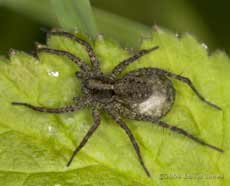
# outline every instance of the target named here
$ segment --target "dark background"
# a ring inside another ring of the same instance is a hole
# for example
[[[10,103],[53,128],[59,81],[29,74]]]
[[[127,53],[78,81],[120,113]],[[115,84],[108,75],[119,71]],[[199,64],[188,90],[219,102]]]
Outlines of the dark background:
[[[114,13],[150,26],[157,24],[163,27],[179,33],[188,32],[196,36],[201,42],[205,42],[211,50],[219,49],[224,50],[229,54],[230,50],[230,25],[229,20],[230,16],[230,12],[229,8],[230,2],[229,0],[212,1],[204,0],[180,0],[176,7],[180,7],[179,10],[175,9],[175,1],[165,0],[91,0],[91,4],[95,7]],[[45,40],[45,34],[40,31],[40,27],[51,27],[41,21],[25,14],[14,10],[9,7],[0,6],[0,54],[6,54],[10,48],[13,48],[28,51],[32,50],[35,41],[44,42]],[[191,18],[194,14],[199,23],[195,26],[190,20],[188,15],[183,18],[183,15],[187,14],[187,9],[182,8],[186,5],[191,11]],[[205,31],[201,33],[199,29],[195,28],[198,24],[205,28]]]

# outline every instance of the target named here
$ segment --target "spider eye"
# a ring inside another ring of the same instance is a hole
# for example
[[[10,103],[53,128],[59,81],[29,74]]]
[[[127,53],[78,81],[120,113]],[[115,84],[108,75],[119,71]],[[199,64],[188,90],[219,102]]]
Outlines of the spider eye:
[[[84,76],[82,72],[79,71],[75,73],[78,78],[82,79]]]

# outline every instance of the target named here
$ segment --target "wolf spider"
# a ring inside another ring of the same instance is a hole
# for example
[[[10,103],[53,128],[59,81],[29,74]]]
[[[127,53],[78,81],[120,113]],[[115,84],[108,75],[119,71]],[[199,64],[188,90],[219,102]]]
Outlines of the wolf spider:
[[[80,143],[73,152],[67,164],[69,166],[77,154],[85,145],[89,139],[99,126],[100,124],[100,112],[104,111],[110,115],[113,120],[126,132],[134,148],[140,164],[145,171],[146,175],[150,177],[150,174],[143,160],[139,146],[133,134],[122,118],[126,118],[141,121],[147,121],[182,135],[204,146],[206,146],[216,151],[223,152],[223,150],[213,145],[209,144],[181,128],[171,125],[160,119],[170,111],[175,99],[176,92],[170,79],[168,78],[173,78],[187,84],[198,97],[201,101],[218,110],[222,110],[220,107],[206,100],[197,90],[189,78],[179,75],[173,73],[162,69],[149,67],[150,68],[142,68],[129,72],[121,77],[120,74],[125,70],[127,66],[143,56],[159,48],[158,46],[138,51],[137,53],[121,62],[114,68],[110,74],[105,74],[101,72],[99,62],[92,48],[89,43],[68,32],[56,30],[52,30],[47,33],[48,37],[52,35],[61,36],[65,37],[77,42],[85,48],[90,59],[91,65],[86,64],[78,57],[66,51],[49,48],[40,45],[36,48],[38,53],[43,52],[67,57],[77,65],[81,69],[76,74],[77,78],[81,80],[81,88],[83,95],[75,98],[71,105],[59,108],[51,108],[35,106],[27,103],[19,102],[12,102],[13,105],[24,106],[39,112],[54,113],[56,114],[61,113],[73,112],[88,106],[92,107],[93,124],[85,135]]]

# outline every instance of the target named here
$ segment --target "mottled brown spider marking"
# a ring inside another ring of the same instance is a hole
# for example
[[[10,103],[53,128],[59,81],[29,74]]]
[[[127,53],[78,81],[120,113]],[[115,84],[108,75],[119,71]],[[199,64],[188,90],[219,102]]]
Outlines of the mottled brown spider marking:
[[[73,97],[73,103],[69,106],[58,108],[50,108],[34,106],[30,104],[21,102],[12,102],[13,105],[27,107],[36,111],[51,113],[60,113],[73,112],[88,106],[92,106],[92,115],[94,122],[80,143],[73,152],[66,166],[70,166],[74,158],[77,154],[84,146],[99,126],[100,124],[100,112],[103,111],[107,112],[126,133],[128,136],[133,146],[139,161],[147,176],[150,176],[150,173],[146,166],[142,157],[140,148],[134,136],[129,128],[122,119],[122,117],[141,121],[148,121],[161,127],[166,128],[174,132],[182,135],[192,140],[197,143],[210,148],[219,152],[223,152],[223,149],[207,143],[191,134],[183,129],[168,124],[160,119],[170,111],[175,100],[176,92],[170,79],[168,78],[173,78],[187,84],[193,91],[197,95],[199,99],[208,105],[216,109],[221,110],[221,108],[205,99],[198,91],[193,84],[190,79],[159,68],[141,68],[128,73],[122,77],[118,77],[127,66],[143,56],[159,48],[158,46],[148,49],[144,49],[121,62],[113,69],[111,74],[105,75],[101,72],[98,60],[90,44],[70,33],[57,30],[53,30],[48,33],[48,36],[55,35],[69,38],[77,42],[86,48],[91,62],[91,67],[85,63],[81,59],[66,51],[48,48],[41,45],[38,46],[37,52],[44,52],[67,57],[69,59],[75,63],[80,69],[80,71],[76,72],[76,77],[81,80],[83,97]]]

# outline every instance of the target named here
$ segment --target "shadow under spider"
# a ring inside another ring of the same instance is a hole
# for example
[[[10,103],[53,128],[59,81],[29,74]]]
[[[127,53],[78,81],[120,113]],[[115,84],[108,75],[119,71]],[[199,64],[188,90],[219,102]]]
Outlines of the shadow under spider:
[[[44,52],[66,57],[75,63],[81,69],[75,74],[81,81],[81,85],[83,96],[74,98],[73,104],[59,108],[38,107],[27,103],[19,102],[12,102],[13,105],[24,106],[39,112],[54,113],[58,114],[59,113],[74,112],[88,106],[92,107],[93,124],[85,135],[80,143],[73,152],[67,164],[69,166],[77,154],[84,146],[99,126],[100,124],[100,112],[103,111],[107,112],[126,133],[128,136],[133,146],[139,161],[147,176],[151,176],[143,160],[139,146],[133,134],[122,118],[132,119],[142,121],[148,121],[161,127],[166,128],[174,132],[182,135],[202,145],[210,148],[219,152],[224,152],[223,149],[207,143],[201,139],[198,138],[181,128],[169,124],[160,120],[164,116],[169,112],[175,100],[176,92],[170,79],[168,78],[173,78],[187,84],[198,97],[202,101],[208,105],[218,110],[221,110],[221,108],[205,99],[197,90],[189,78],[179,75],[173,73],[162,69],[149,67],[150,68],[142,68],[132,71],[121,77],[118,77],[124,69],[130,64],[134,62],[141,57],[159,48],[158,46],[148,49],[144,49],[139,51],[135,54],[119,63],[112,71],[111,73],[106,75],[101,72],[99,62],[90,44],[74,35],[70,33],[54,29],[47,33],[48,38],[53,35],[62,36],[73,40],[84,46],[90,59],[91,65],[89,65],[76,56],[66,51],[56,49],[48,48],[44,46],[38,46],[37,53]]]

